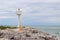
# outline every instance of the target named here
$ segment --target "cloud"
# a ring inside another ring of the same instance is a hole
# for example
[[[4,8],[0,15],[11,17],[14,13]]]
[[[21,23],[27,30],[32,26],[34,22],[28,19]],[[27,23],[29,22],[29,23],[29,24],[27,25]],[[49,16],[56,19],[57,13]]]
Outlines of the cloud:
[[[33,25],[35,21],[37,24],[37,22],[40,23],[40,22],[44,24],[45,23],[49,23],[47,22],[52,23],[60,23],[60,0],[0,0],[0,19],[9,19],[9,17],[12,21],[12,19],[16,19],[16,11],[19,6],[22,10],[22,15],[21,16],[22,22],[23,20],[25,25],[26,21],[28,24],[28,22],[32,22]]]
[[[25,2],[30,3],[36,3],[40,2],[45,3],[56,3],[60,2],[60,0],[19,0],[19,2],[23,2],[27,3]]]
[[[0,19],[7,19],[11,18],[12,19],[13,18],[17,18],[13,16],[0,16]]]
[[[50,19],[49,17],[47,21],[53,22],[56,23],[60,22],[60,17],[50,17]]]
[[[40,0],[40,2],[51,3],[56,3],[60,2],[60,0]]]

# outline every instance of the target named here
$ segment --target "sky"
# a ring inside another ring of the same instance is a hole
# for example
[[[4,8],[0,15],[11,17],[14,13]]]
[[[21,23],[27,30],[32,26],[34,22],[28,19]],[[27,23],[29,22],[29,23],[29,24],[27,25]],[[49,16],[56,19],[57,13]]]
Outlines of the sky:
[[[18,20],[16,13],[17,8],[21,8],[22,14],[21,12],[22,15],[20,17],[21,25],[60,25],[60,0],[0,0],[0,25],[17,25],[18,23],[17,19]]]

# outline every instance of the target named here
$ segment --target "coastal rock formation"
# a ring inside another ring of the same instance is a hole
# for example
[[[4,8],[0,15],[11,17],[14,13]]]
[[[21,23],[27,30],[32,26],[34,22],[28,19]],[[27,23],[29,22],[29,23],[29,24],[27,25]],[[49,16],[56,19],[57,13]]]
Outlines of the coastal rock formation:
[[[37,29],[29,28],[22,28],[26,31],[24,32],[16,31],[16,29],[12,29],[0,30],[0,40],[59,40],[57,37],[44,32],[36,30]]]

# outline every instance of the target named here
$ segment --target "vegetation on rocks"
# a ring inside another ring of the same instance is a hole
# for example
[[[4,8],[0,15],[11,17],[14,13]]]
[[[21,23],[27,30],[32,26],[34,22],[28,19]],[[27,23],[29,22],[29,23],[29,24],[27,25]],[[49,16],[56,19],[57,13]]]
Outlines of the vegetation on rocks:
[[[1,25],[0,28],[1,30],[6,29],[13,29],[17,27],[8,26],[5,26]]]

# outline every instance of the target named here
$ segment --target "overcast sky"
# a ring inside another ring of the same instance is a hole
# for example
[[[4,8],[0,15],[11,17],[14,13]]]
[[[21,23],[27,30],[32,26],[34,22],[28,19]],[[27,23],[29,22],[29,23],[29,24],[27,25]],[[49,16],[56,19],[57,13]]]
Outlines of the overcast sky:
[[[22,10],[22,14],[20,20],[21,18],[21,24],[24,25],[60,25],[60,0],[0,0],[0,25],[17,25],[17,17],[16,12],[17,8],[21,8]]]

